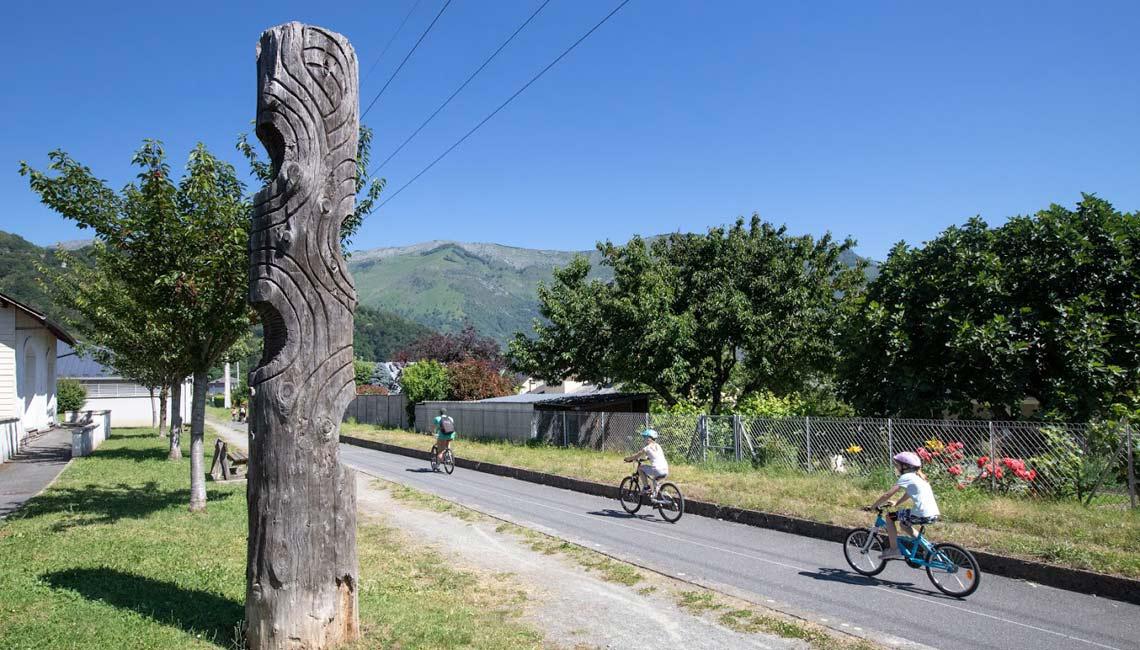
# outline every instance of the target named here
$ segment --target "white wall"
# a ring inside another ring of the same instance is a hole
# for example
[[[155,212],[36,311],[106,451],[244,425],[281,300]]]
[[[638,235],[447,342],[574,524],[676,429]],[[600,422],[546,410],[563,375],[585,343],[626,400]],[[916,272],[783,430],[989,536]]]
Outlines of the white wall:
[[[0,419],[0,464],[6,461],[18,452],[21,441],[26,437],[26,435],[19,419],[15,418]]]
[[[55,425],[55,360],[57,355],[55,335],[38,321],[21,312],[15,315],[15,336],[16,340],[15,355],[16,368],[17,408],[23,408],[22,421],[25,430],[43,430]]]
[[[15,327],[15,309],[10,306],[2,306],[0,310],[0,420],[19,418],[22,413],[16,409],[16,363],[15,350],[16,346]]]
[[[88,398],[83,407],[82,411],[111,411],[111,419],[116,427],[152,427],[152,403],[146,388],[123,380],[102,380],[80,379],[87,391]],[[192,393],[192,384],[186,383],[182,390],[182,415],[185,427],[190,425],[190,408]],[[160,408],[156,390],[156,396],[153,403],[155,409]],[[168,418],[172,400],[167,399]]]

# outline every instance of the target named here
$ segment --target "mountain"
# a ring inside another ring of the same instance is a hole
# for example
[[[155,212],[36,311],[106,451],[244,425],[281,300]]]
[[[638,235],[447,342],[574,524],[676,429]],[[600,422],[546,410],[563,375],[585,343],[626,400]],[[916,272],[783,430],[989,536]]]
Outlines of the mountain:
[[[550,280],[554,269],[567,264],[577,254],[584,254],[597,261],[597,251],[578,252],[519,248],[493,244],[432,241],[410,246],[372,249],[353,253],[349,261],[360,303],[388,310],[440,331],[457,331],[469,322],[482,334],[505,343],[518,330],[529,330],[531,322],[538,314],[536,290],[539,281]]]
[[[381,248],[354,252],[349,260],[360,303],[388,310],[440,331],[456,331],[469,322],[482,334],[506,343],[516,331],[529,332],[532,320],[538,316],[537,285],[539,281],[550,281],[554,268],[565,266],[576,255],[587,255],[600,277],[607,277],[610,269],[596,266],[600,256],[596,250],[570,251],[527,249],[488,243],[470,243],[436,240],[408,246]],[[846,264],[854,264],[859,258],[848,250],[843,259]],[[871,279],[877,274],[877,265],[872,262],[866,272]]]
[[[0,231],[0,292],[45,313],[48,318],[66,327],[67,316],[74,316],[55,304],[46,293],[39,283],[40,274],[36,265],[41,264],[49,268],[58,269],[63,263],[55,248],[41,247],[24,239],[18,235]],[[91,264],[90,252],[82,248],[76,248],[69,251],[71,257],[81,263]]]

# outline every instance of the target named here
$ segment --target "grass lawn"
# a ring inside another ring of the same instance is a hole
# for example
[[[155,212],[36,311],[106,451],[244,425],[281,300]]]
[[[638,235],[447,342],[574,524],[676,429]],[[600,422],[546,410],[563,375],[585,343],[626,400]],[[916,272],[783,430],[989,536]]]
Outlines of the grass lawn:
[[[970,548],[1140,579],[1140,513],[1111,498],[1087,508],[1077,503],[997,497],[969,490],[937,493],[944,520],[929,530],[933,539],[958,542]],[[873,515],[859,511],[891,486],[891,476],[849,477],[827,473],[813,474],[753,468],[749,465],[732,463],[695,465],[674,462],[670,477],[689,497],[700,500],[782,514],[846,526],[869,525]],[[507,465],[600,482],[616,484],[629,470],[619,454],[541,446],[526,446],[458,439],[456,455],[475,460]],[[367,425],[343,424],[341,433],[408,447],[430,449],[430,437],[413,433],[378,429]]]
[[[231,410],[223,407],[217,407],[207,404],[206,409],[207,415],[225,421],[231,421]]]
[[[226,648],[239,647],[245,586],[246,506],[244,483],[225,485],[208,483],[209,511],[196,515],[188,512],[189,460],[166,462],[166,440],[155,437],[151,429],[118,430],[94,455],[76,460],[52,487],[0,525],[0,646],[6,649],[45,648]],[[361,624],[366,636],[356,648],[400,647],[411,648],[520,648],[541,646],[540,636],[517,621],[516,614],[526,596],[475,575],[448,569],[436,554],[419,548],[395,531],[362,517],[358,525]],[[185,436],[183,453],[188,455],[189,436]]]

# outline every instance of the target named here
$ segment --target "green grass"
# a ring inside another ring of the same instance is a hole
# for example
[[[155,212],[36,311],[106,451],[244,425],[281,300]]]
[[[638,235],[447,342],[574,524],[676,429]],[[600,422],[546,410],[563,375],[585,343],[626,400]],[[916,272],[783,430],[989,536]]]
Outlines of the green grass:
[[[211,416],[217,419],[227,422],[231,420],[231,414],[230,410],[223,407],[216,407],[207,403],[206,410],[207,415]]]
[[[1140,579],[1140,510],[1129,510],[1117,500],[1106,500],[1088,507],[1077,503],[995,496],[969,490],[941,492],[937,495],[944,520],[927,531],[934,540],[957,542],[969,548]],[[688,498],[799,517],[844,526],[866,526],[871,516],[858,510],[890,487],[891,477],[884,475],[860,478],[824,473],[810,474],[729,463],[698,465],[673,462],[670,480],[679,484]],[[455,451],[461,457],[605,483],[617,483],[628,470],[618,453],[459,439]],[[378,429],[367,425],[343,425],[342,433],[408,447],[429,448],[431,440],[419,434]]]
[[[156,438],[151,430],[118,430],[94,455],[75,461],[50,488],[0,525],[0,645],[7,649],[44,648],[230,648],[239,645],[245,587],[246,509],[244,484],[208,485],[209,509],[203,514],[188,513],[189,460],[166,462],[166,440]],[[358,526],[361,624],[365,637],[356,648],[512,648],[541,646],[540,636],[516,620],[524,595],[498,581],[450,569],[439,555],[419,548],[394,530],[362,518]],[[184,436],[184,454],[188,454],[188,437]]]

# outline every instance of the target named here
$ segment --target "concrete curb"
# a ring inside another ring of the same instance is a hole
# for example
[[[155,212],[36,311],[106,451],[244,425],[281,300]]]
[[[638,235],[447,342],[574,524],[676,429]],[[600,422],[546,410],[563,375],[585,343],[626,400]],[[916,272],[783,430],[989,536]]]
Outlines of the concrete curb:
[[[1140,580],[1057,566],[979,551],[972,551],[982,568],[986,572],[1057,588],[1133,603],[1140,604]],[[686,513],[713,518],[834,542],[842,542],[850,528],[775,514],[686,499]],[[458,467],[612,499],[618,499],[618,486],[598,483],[509,466],[482,462],[456,457],[454,462]],[[428,450],[412,449],[375,441],[340,435],[342,443],[425,460],[429,458]]]

